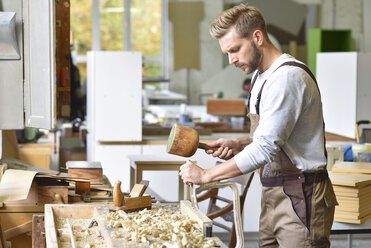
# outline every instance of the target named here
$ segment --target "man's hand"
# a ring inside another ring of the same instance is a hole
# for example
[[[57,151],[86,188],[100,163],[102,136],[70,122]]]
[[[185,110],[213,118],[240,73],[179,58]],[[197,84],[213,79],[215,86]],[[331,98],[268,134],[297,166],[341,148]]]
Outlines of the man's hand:
[[[189,183],[193,183],[199,185],[204,184],[208,182],[206,178],[206,171],[190,161],[188,161],[180,167],[180,171],[179,174],[185,184]]]
[[[225,139],[218,139],[217,141],[206,144],[211,147],[219,147],[219,149],[215,150],[210,149],[205,151],[207,154],[211,154],[214,157],[218,157],[226,160],[231,158],[235,155],[241,151],[238,148],[238,146],[237,141],[233,140]]]
[[[226,139],[221,138],[214,142],[208,143],[207,145],[211,147],[219,147],[219,149],[215,150],[210,149],[205,151],[208,154],[212,154],[213,157],[216,157],[227,160],[230,159],[243,150],[246,146],[252,142],[252,140],[247,136],[243,136],[245,137],[238,138],[234,140]]]

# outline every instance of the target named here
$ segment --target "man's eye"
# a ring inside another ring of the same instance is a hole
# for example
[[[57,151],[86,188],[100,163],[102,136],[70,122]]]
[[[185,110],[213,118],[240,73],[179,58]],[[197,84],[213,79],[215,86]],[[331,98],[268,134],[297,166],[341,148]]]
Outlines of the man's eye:
[[[231,53],[235,53],[239,51],[239,48],[235,48],[231,50]]]

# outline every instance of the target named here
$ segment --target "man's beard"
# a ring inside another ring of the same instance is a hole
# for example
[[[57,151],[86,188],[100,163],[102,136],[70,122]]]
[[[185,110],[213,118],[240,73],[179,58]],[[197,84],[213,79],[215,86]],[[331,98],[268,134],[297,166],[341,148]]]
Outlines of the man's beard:
[[[247,63],[240,63],[242,64],[237,63],[236,66],[241,68],[244,72],[245,74],[249,74],[253,72],[257,69],[261,62],[262,56],[262,54],[253,42],[251,42],[253,50],[253,52],[250,61]],[[246,69],[242,69],[241,66],[246,66]]]

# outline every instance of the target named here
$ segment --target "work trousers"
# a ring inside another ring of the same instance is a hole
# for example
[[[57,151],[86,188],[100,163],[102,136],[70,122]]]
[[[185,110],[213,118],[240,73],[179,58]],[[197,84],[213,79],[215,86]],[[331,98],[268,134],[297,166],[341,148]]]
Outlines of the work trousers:
[[[329,236],[333,222],[335,206],[337,203],[330,179],[326,178],[324,181],[307,184],[293,184],[281,186],[267,187],[263,186],[261,204],[262,209],[260,218],[259,247],[302,248],[312,247],[321,248],[330,247]]]

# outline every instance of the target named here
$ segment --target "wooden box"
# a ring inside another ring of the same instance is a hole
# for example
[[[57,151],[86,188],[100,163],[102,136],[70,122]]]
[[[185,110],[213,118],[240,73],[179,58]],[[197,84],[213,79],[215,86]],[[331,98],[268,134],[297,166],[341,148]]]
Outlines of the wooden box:
[[[245,100],[241,99],[208,99],[206,105],[207,109],[207,113],[212,115],[233,116],[242,116],[246,115],[246,105]]]
[[[103,172],[102,167],[100,162],[75,161],[69,161],[66,163],[68,171],[68,176],[72,178],[85,179],[89,179],[91,184],[103,184]]]
[[[42,147],[19,147],[18,152],[19,150],[19,156],[21,161],[25,162],[38,167],[49,169],[50,167],[50,157],[52,152],[52,148]]]

